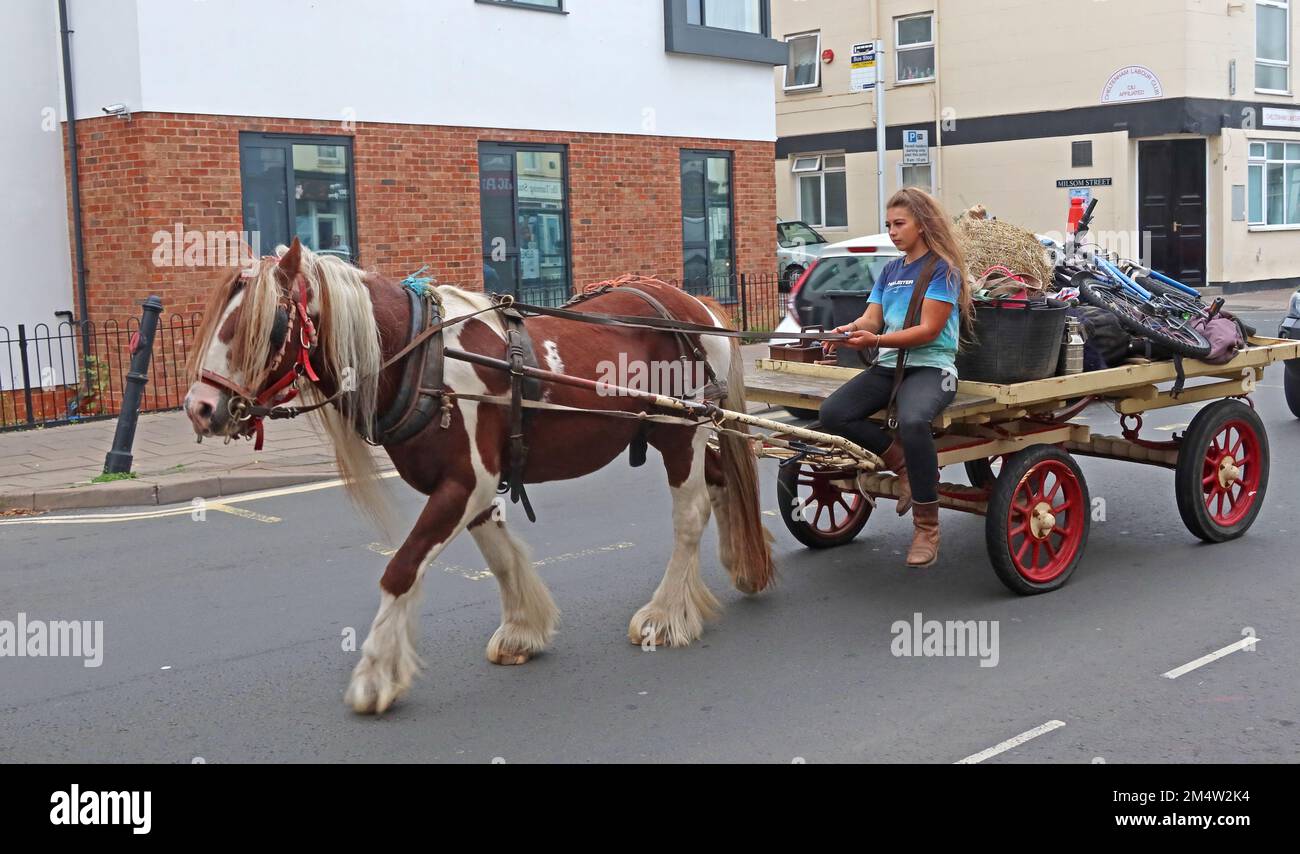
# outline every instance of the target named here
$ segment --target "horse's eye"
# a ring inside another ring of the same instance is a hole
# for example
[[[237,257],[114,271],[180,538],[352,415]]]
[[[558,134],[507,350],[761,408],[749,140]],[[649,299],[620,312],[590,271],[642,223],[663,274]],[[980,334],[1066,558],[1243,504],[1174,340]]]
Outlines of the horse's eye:
[[[287,336],[289,321],[287,311],[283,308],[278,308],[276,313],[271,335],[271,349],[272,353],[278,352],[283,345]]]

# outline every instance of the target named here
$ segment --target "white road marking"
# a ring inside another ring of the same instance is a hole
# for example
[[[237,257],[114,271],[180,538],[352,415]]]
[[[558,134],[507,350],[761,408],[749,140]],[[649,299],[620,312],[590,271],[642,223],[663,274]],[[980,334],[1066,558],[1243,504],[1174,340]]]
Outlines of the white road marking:
[[[1189,672],[1235,652],[1245,649],[1253,651],[1254,646],[1260,639],[1256,637],[1248,637],[1163,674],[1164,678],[1175,679]]]
[[[585,557],[635,547],[634,543],[626,541],[535,560],[532,564],[535,568]],[[457,565],[447,565],[439,568],[444,572],[462,577],[472,581],[485,580],[493,577],[489,567],[485,567],[477,570],[473,570]],[[397,549],[378,543],[370,543],[365,547],[371,551],[385,557],[395,554]]]
[[[1057,720],[1052,720],[978,753],[971,755],[953,764],[976,764],[1027,742],[1032,739],[1054,730],[1065,726],[1064,722]]]
[[[27,524],[86,524],[139,521],[191,514],[197,508],[188,503],[152,510],[115,513],[28,517],[0,520],[0,526]],[[223,506],[334,488],[343,485],[343,479],[334,479],[326,481],[272,489],[235,496],[210,499],[205,499],[204,508],[212,509],[218,505]],[[379,479],[389,479],[399,476],[396,471],[380,474]]]

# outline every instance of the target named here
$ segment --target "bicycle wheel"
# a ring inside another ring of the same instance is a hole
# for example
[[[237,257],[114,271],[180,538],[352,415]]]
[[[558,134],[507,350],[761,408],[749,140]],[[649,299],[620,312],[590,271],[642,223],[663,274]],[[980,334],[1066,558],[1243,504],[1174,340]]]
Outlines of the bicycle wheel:
[[[1091,279],[1079,281],[1080,295],[1088,304],[1106,309],[1116,315],[1121,325],[1132,334],[1147,338],[1160,347],[1187,358],[1202,359],[1210,353],[1211,345],[1203,334],[1187,325],[1186,319],[1170,309],[1149,303],[1108,282]]]

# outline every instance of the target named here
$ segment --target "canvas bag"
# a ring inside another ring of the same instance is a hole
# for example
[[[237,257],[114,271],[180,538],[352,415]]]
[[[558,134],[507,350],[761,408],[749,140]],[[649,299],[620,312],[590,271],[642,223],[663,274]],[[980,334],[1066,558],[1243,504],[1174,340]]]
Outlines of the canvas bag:
[[[1192,322],[1191,326],[1202,333],[1211,344],[1211,352],[1201,360],[1211,364],[1222,364],[1231,360],[1235,355],[1246,347],[1246,338],[1237,319],[1218,314],[1208,319],[1200,318]]]

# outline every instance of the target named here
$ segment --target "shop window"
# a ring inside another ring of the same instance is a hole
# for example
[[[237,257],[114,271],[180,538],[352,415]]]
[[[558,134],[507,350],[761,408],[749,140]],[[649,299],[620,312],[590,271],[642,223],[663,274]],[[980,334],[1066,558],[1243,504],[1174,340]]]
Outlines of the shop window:
[[[1300,227],[1300,143],[1273,141],[1252,141],[1249,145],[1248,184],[1248,223],[1254,226]]]
[[[240,137],[240,162],[244,229],[256,234],[262,253],[269,253],[278,245],[288,245],[296,235],[303,245],[318,253],[337,255],[355,262],[357,258],[351,139],[343,137],[295,137],[244,132]]]

